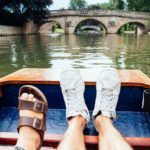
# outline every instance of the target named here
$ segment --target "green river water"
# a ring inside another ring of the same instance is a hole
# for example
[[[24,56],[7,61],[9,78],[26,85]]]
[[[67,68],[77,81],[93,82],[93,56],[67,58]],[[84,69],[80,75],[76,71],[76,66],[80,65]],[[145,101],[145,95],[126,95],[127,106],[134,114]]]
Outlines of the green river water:
[[[138,69],[142,71],[150,77],[150,35],[143,35],[139,36],[135,35],[61,35],[57,36],[53,35],[29,35],[25,36],[0,36],[0,77],[1,77],[22,68],[54,68],[59,69],[71,67],[78,68],[87,68],[98,69],[102,67],[114,67],[117,69]]]

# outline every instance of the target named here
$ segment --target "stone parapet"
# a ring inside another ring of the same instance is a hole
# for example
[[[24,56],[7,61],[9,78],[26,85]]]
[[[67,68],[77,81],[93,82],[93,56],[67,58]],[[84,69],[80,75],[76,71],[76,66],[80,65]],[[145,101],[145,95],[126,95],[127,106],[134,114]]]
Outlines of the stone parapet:
[[[51,11],[48,13],[50,14],[46,16],[49,17],[54,17],[58,16],[56,17],[65,16],[86,16],[84,17],[91,16],[101,16],[99,17],[108,16],[124,17],[130,18],[143,19],[149,19],[150,17],[150,13],[138,12],[129,11],[117,10],[91,10],[85,9],[83,10],[57,10]]]
[[[6,26],[2,25],[0,25],[0,35],[19,35],[23,34],[22,27]]]

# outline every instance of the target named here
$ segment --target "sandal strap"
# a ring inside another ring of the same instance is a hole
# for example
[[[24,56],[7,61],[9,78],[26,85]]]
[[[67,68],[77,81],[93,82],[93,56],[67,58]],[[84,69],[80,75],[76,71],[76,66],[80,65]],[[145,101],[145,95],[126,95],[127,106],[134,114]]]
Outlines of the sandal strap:
[[[29,110],[40,113],[45,113],[45,115],[48,110],[48,105],[47,104],[42,102],[42,101],[37,100],[35,101],[31,101],[23,100],[19,98],[19,104],[18,109],[21,110]]]
[[[40,144],[38,150],[41,148],[43,141],[44,136],[44,132],[46,129],[46,119],[45,115],[43,119],[36,118],[32,118],[23,116],[20,116],[19,118],[18,129],[17,127],[18,133],[21,126],[28,126],[33,128],[39,133],[41,141],[40,140]]]
[[[46,129],[46,125],[45,122],[46,124],[45,116],[43,119],[35,118],[28,117],[22,116],[20,116],[19,119],[18,129],[22,126],[29,126],[39,131],[45,131]]]

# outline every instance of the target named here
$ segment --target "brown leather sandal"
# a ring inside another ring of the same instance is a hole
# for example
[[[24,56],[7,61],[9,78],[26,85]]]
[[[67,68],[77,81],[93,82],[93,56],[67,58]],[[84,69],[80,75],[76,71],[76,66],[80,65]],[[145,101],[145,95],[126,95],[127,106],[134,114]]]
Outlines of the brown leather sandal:
[[[44,136],[44,133],[46,129],[46,114],[48,110],[48,105],[47,100],[43,93],[39,89],[34,86],[30,85],[25,85],[21,87],[19,91],[19,102],[18,109],[21,110],[30,110],[39,113],[44,113],[44,115],[43,119],[40,119],[35,117],[31,118],[32,117],[19,116],[18,131],[19,133],[19,128],[22,126],[29,126],[36,130],[39,134],[41,139],[41,142],[39,148],[40,149],[42,145]],[[36,101],[28,101],[20,98],[23,93],[33,94],[36,99]]]

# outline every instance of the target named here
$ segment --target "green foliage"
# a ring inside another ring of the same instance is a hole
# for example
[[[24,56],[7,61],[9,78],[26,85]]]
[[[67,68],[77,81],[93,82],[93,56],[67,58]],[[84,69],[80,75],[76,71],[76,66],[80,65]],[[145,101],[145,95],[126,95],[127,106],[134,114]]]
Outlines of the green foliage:
[[[102,8],[100,9],[104,9],[117,10],[124,10],[126,5],[128,7],[125,9],[132,11],[137,11],[150,12],[150,0],[109,0],[109,2],[107,3],[102,3],[100,7]]]
[[[87,8],[87,4],[85,0],[71,0],[69,5],[69,9],[82,9]]]
[[[110,2],[109,2],[111,6],[112,9],[117,10],[123,10],[125,6],[125,2],[122,0],[110,0]]]
[[[117,9],[122,10],[125,8],[125,2],[122,0],[118,0],[116,6]]]
[[[12,24],[16,23],[18,25],[22,25],[22,24],[30,19],[37,23],[41,21],[41,19],[45,17],[45,16],[48,11],[48,5],[49,7],[52,3],[52,0],[18,0],[1,0],[0,3],[0,19],[1,17],[0,23],[3,22],[7,24]]]
[[[128,23],[126,24],[120,28],[119,33],[124,33],[126,31],[136,31],[137,27],[134,23]]]
[[[65,8],[63,7],[58,10],[65,10]]]
[[[99,3],[97,4],[93,4],[88,6],[88,9],[101,9],[101,5]]]
[[[116,10],[123,10],[125,7],[125,2],[122,0],[111,0],[107,3],[103,3],[100,5],[101,9],[105,9]]]
[[[135,11],[141,11],[146,12],[150,12],[150,0],[137,0],[135,1],[131,0],[127,0],[127,6],[128,10]]]
[[[112,9],[112,7],[110,3],[101,3],[100,8],[104,10]]]

